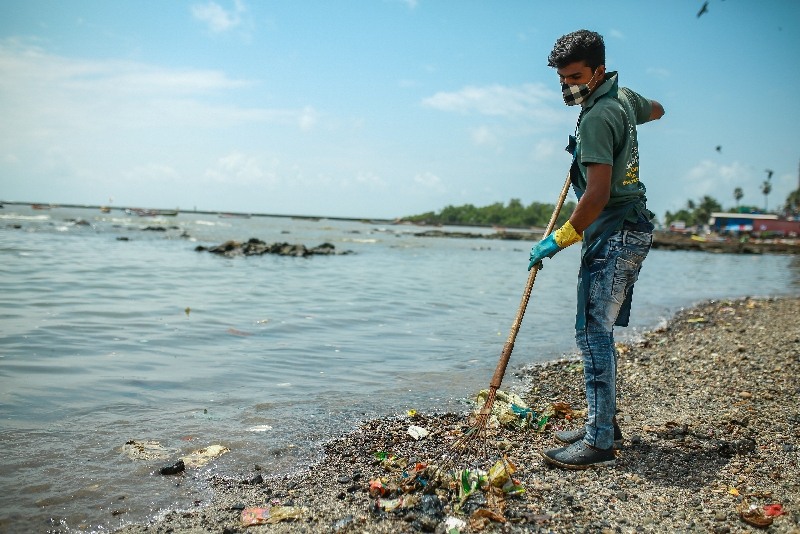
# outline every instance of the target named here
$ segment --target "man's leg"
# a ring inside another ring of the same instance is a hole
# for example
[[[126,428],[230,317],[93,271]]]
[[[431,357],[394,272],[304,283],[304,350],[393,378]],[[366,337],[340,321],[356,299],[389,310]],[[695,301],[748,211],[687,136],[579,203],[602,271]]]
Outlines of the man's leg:
[[[645,233],[621,231],[613,235],[586,274],[582,270],[581,275],[587,274],[590,287],[585,328],[576,331],[576,341],[583,357],[587,404],[587,421],[584,439],[564,448],[544,452],[545,460],[563,467],[581,468],[596,464],[609,463],[609,457],[613,461],[613,453],[609,455],[614,441],[614,417],[616,410],[616,351],[614,347],[613,328],[627,294],[635,283],[642,263],[650,248],[651,236]]]
[[[610,448],[613,443],[613,419],[616,412],[616,373],[617,355],[614,344],[613,328],[625,300],[637,279],[643,262],[649,250],[652,240],[651,234],[627,231],[621,231],[611,236],[596,268],[590,274],[590,290],[585,328],[576,332],[576,343],[583,357],[587,404],[587,419],[585,441],[588,445],[601,449]]]
[[[583,361],[586,397],[587,403],[587,419],[584,440],[588,445],[600,449],[607,449],[613,446],[613,418],[616,411],[616,355],[614,350],[613,327],[610,333],[594,327],[590,324],[587,328],[577,332],[576,337],[577,344],[583,356]]]

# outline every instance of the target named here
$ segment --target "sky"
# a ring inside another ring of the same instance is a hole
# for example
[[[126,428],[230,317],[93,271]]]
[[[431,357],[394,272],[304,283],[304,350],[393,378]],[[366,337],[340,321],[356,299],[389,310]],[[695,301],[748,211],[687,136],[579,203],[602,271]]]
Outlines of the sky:
[[[647,188],[648,206],[660,218],[708,195],[727,208],[735,206],[734,189],[743,188],[742,204],[775,209],[797,188],[800,160],[800,67],[800,1],[712,0],[699,18],[702,0],[635,0],[551,2],[542,0],[190,0],[111,2],[104,0],[3,0],[0,4],[0,200],[173,209],[388,219],[466,204],[481,206],[516,199],[555,204],[571,159],[563,149],[580,110],[564,105],[556,72],[546,62],[557,37],[584,27],[601,33],[606,41],[608,71],[619,71],[619,83],[663,104],[665,118],[639,127],[641,178]],[[769,169],[773,171],[769,197],[760,191]]]

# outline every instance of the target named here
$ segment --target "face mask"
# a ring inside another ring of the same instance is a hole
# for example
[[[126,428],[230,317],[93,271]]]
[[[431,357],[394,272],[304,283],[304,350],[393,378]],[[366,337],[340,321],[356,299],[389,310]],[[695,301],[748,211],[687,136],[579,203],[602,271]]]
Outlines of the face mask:
[[[562,93],[565,104],[569,106],[581,104],[591,94],[592,90],[590,87],[590,83],[594,80],[594,72],[588,84],[575,84],[573,85],[562,83]]]

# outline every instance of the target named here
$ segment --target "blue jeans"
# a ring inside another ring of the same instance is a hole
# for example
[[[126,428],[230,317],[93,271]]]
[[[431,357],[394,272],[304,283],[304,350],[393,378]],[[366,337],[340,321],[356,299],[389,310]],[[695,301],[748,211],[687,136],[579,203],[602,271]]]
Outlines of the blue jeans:
[[[649,251],[652,243],[652,233],[623,230],[611,235],[604,247],[598,253],[589,267],[590,287],[585,328],[576,330],[576,341],[583,358],[585,384],[587,404],[587,420],[584,441],[591,446],[601,449],[610,448],[613,444],[613,418],[616,412],[616,364],[617,356],[614,344],[613,329],[623,303],[637,279],[643,262]]]

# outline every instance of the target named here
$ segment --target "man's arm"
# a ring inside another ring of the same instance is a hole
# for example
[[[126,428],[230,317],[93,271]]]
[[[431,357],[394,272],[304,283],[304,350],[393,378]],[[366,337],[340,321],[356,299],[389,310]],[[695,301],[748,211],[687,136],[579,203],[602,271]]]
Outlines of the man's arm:
[[[651,108],[651,113],[647,122],[660,119],[664,115],[665,111],[662,105],[658,102],[654,100],[650,100]]]
[[[576,232],[581,235],[595,220],[605,207],[609,200],[611,188],[612,166],[607,164],[591,163],[587,165],[587,184],[585,192],[581,197],[569,220]]]
[[[581,240],[584,231],[598,216],[607,204],[610,197],[612,165],[595,163],[587,165],[587,186],[569,220],[560,228],[543,239],[533,246],[530,253],[528,271],[538,264],[546,257],[552,257],[559,251]]]
[[[610,197],[612,170],[612,166],[607,164],[589,163],[587,167],[587,184],[585,192],[579,201],[570,219],[571,224],[577,233],[582,235],[586,228],[592,224],[606,206]],[[664,116],[665,110],[659,102],[651,99],[651,113],[647,121],[657,120]]]

